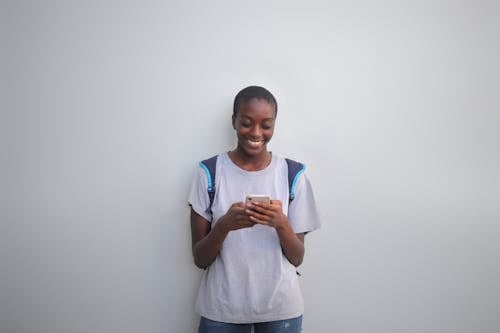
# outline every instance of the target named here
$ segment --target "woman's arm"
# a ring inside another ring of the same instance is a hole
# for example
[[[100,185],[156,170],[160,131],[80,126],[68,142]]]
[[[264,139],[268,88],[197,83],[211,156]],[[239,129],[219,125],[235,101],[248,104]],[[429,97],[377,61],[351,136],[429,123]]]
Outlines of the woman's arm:
[[[251,221],[245,211],[244,203],[235,203],[230,208],[227,213],[218,220],[217,223],[212,224],[204,218],[191,209],[191,221],[192,249],[194,262],[197,267],[204,269],[208,267],[216,258],[226,237],[230,231],[253,226],[255,222]]]
[[[192,249],[194,262],[197,267],[204,269],[210,265],[215,259],[227,234],[218,224],[214,224],[214,228],[211,228],[211,223],[191,209],[191,223]]]
[[[292,229],[289,223],[287,221],[288,228],[276,228],[279,237],[282,250],[286,258],[296,267],[300,266],[303,261],[305,250],[304,242],[305,234],[301,233],[295,234]]]

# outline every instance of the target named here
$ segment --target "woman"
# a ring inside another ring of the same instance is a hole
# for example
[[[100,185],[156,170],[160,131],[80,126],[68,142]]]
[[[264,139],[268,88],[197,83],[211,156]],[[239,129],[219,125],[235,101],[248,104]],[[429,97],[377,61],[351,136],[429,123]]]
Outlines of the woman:
[[[294,185],[295,196],[291,202],[288,179],[288,165],[285,159],[268,151],[267,146],[273,135],[277,113],[277,103],[273,95],[263,87],[251,86],[239,91],[234,100],[232,124],[236,132],[237,144],[235,149],[217,156],[215,183],[216,192],[212,204],[207,189],[209,181],[204,169],[200,167],[195,176],[189,197],[191,209],[192,246],[195,265],[205,270],[198,295],[197,309],[201,316],[199,333],[220,332],[250,332],[253,325],[256,332],[301,332],[303,301],[296,270],[303,260],[305,234],[318,228],[320,223],[310,182],[304,173],[299,174]],[[252,193],[269,195],[270,202],[259,202],[245,203],[245,196]]]

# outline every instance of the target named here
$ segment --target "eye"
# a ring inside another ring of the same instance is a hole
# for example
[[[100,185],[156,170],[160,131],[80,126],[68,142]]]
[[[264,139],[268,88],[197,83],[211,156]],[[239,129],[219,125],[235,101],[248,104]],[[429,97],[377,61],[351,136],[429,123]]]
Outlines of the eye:
[[[241,126],[247,128],[251,127],[251,123],[247,122],[243,122],[242,121]]]
[[[274,124],[274,122],[266,122],[262,124],[262,129],[267,130],[269,130],[273,128]]]

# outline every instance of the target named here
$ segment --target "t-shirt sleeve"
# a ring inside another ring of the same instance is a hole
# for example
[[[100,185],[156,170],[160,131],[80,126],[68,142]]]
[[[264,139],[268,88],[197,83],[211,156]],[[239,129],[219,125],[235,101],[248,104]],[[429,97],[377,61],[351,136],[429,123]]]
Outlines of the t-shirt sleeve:
[[[310,232],[320,228],[321,225],[318,211],[311,183],[306,174],[304,172],[298,179],[295,191],[295,198],[290,204],[288,211],[288,217],[294,231],[296,233]]]
[[[209,196],[207,190],[207,176],[204,170],[200,167],[198,167],[193,178],[190,192],[188,198],[188,203],[196,213],[203,217],[210,222],[212,221],[212,216],[211,212],[207,212],[210,203]]]

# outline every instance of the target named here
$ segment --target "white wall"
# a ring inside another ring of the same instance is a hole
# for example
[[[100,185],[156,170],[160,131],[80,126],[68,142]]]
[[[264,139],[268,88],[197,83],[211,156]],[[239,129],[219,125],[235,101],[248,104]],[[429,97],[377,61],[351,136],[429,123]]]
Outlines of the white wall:
[[[198,318],[194,313],[194,299],[201,272],[192,265],[186,196],[197,160],[234,147],[230,118],[233,95],[247,84],[262,84],[276,94],[280,108],[276,133],[271,147],[274,152],[307,162],[323,218],[323,229],[306,237],[307,253],[302,270],[306,307],[304,332],[368,333],[373,332],[500,332],[500,270],[498,258],[500,251],[500,118],[499,109],[500,9],[497,1],[252,1],[124,1],[8,1],[2,5],[2,101],[2,189],[0,331],[6,333],[194,332]]]

